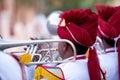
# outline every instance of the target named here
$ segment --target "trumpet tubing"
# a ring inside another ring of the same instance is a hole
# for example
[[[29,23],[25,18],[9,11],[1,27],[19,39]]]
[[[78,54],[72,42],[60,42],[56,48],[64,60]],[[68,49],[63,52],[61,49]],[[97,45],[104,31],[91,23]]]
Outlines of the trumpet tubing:
[[[25,46],[27,46],[27,48],[25,52],[26,53],[30,53],[32,58],[32,61],[35,56],[39,56],[39,59],[36,61],[31,62],[26,65],[39,64],[50,63],[54,63],[69,62],[67,61],[54,61],[52,57],[53,57],[53,54],[50,54],[55,51],[59,51],[59,49],[57,48],[51,48],[51,47],[50,43],[54,43],[65,42],[69,43],[73,49],[74,53],[74,57],[73,60],[69,60],[71,61],[75,61],[76,55],[76,49],[74,45],[71,41],[64,39],[55,39],[41,40],[28,40],[18,41],[20,40],[16,41],[6,41],[1,39],[0,42],[0,49],[2,50],[14,47]],[[47,48],[43,48],[42,50],[42,48],[38,49],[38,46],[43,44],[46,44],[47,46]],[[44,52],[46,52],[44,56],[42,56],[43,51]]]

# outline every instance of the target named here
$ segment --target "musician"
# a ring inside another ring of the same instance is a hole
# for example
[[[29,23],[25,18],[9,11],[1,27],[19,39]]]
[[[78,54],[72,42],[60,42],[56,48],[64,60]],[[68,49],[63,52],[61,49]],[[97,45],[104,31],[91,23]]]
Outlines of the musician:
[[[71,62],[59,64],[58,67],[60,67],[62,69],[64,77],[64,80],[101,80],[100,68],[98,58],[96,54],[96,51],[93,45],[95,43],[97,32],[97,15],[89,9],[80,9],[78,10],[70,10],[62,13],[60,16],[61,19],[57,30],[58,34],[61,39],[66,39],[71,41],[75,45],[77,52],[77,57],[75,62]],[[60,42],[58,46],[59,48],[59,52],[61,57],[65,60],[69,59],[73,59],[73,50],[70,45],[64,42]],[[85,54],[88,49],[89,49],[89,56],[87,60]]]
[[[120,49],[119,48],[119,42],[120,36],[119,38],[120,32],[120,21],[119,23],[120,19],[120,6],[114,7],[106,5],[100,4],[96,4],[95,6],[98,12],[98,25],[99,23],[98,30],[98,35],[101,39],[103,43],[105,51],[105,54],[99,56],[100,62],[101,67],[105,70],[106,70],[106,76],[107,80],[119,80],[120,76],[119,78],[120,74],[118,76],[118,73],[120,73],[120,66],[118,66],[119,58],[119,57],[118,53]]]

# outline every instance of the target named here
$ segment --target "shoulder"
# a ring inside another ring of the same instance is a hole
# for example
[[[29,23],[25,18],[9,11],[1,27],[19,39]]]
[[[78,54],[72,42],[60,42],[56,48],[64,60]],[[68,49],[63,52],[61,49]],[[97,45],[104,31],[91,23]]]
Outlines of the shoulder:
[[[63,72],[64,75],[66,80],[81,80],[79,79],[84,80],[89,80],[88,69],[87,65],[87,61],[85,60],[78,60],[74,62],[63,63],[57,66],[60,67]]]

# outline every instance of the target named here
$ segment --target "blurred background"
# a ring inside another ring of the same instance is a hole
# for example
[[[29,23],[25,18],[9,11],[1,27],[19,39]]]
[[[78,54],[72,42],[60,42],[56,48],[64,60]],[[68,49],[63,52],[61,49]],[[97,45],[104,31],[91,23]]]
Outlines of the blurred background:
[[[47,38],[52,38],[52,36],[48,30],[46,26],[48,16],[50,16],[48,15],[54,11],[58,11],[57,10],[61,11],[65,11],[70,9],[74,9],[89,8],[96,12],[94,6],[96,3],[100,3],[115,6],[120,5],[120,0],[0,0],[0,34],[4,39],[11,40],[25,40],[30,39],[30,37]]]

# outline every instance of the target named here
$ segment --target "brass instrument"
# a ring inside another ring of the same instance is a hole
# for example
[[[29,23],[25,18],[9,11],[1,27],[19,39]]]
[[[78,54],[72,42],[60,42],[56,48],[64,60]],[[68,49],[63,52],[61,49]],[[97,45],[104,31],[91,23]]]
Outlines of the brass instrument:
[[[97,36],[95,44],[96,50],[97,48],[97,53],[100,54],[104,54],[105,53],[105,49],[102,41],[100,37]]]
[[[27,46],[26,50],[21,52],[24,53],[30,53],[32,62],[30,62],[26,65],[32,65],[45,64],[60,63],[72,61],[75,61],[76,55],[76,50],[74,45],[71,41],[64,39],[55,39],[41,40],[28,40],[18,41],[20,40],[13,41],[13,40],[11,41],[0,39],[0,50],[4,50],[9,48],[23,46]],[[53,43],[58,43],[60,42],[66,42],[70,44],[74,51],[74,59],[72,60],[63,60],[59,61],[53,60],[53,56],[52,51],[56,51],[60,49],[54,48],[52,48],[50,44]],[[48,46],[46,47],[48,48],[44,49],[45,48],[38,50],[38,46],[41,45],[44,44]],[[33,61],[33,60],[35,56],[38,56],[38,60],[37,61]],[[44,56],[41,54],[44,52],[46,52]],[[21,53],[19,51],[15,53],[17,54],[18,52],[18,54]]]

